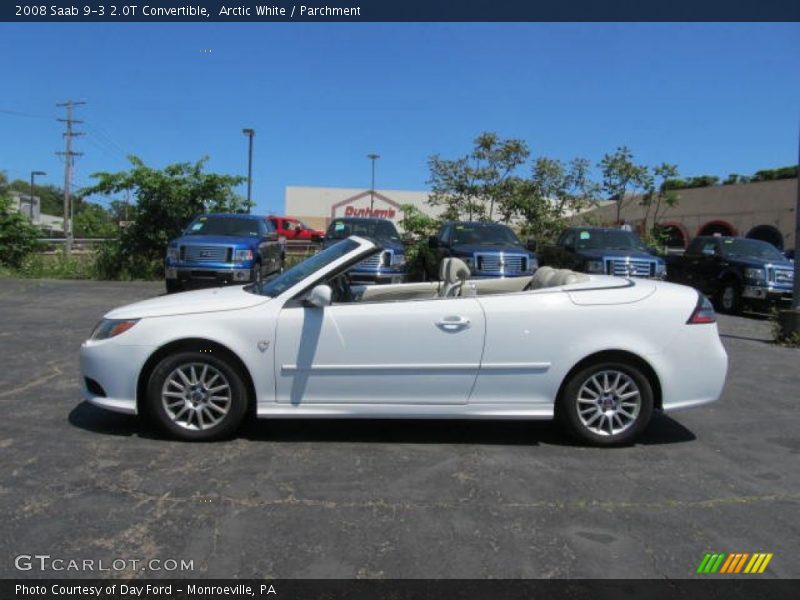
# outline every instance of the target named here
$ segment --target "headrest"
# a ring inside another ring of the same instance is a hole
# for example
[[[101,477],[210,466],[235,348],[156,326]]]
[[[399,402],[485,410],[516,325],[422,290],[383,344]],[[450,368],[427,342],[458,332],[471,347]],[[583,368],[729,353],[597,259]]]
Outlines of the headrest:
[[[470,271],[465,262],[457,258],[445,258],[442,262],[440,272],[441,280],[446,284],[453,284],[465,281],[470,278]]]

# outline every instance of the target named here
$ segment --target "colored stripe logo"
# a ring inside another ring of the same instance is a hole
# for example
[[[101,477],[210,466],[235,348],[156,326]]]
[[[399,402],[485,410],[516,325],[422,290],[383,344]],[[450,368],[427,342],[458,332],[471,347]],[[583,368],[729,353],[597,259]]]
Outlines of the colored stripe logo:
[[[696,573],[701,574],[738,574],[742,573],[747,574],[759,574],[764,573],[773,556],[773,553],[706,553],[700,564],[697,568]]]

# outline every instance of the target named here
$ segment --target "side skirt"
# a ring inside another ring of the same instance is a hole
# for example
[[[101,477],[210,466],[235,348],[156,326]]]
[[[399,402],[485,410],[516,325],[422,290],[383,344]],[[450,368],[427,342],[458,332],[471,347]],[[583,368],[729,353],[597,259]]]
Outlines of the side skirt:
[[[518,404],[423,405],[373,404],[319,404],[299,405],[277,404],[259,405],[256,415],[260,418],[371,418],[426,419],[516,419],[549,420],[554,418],[553,405],[535,406],[522,406]]]

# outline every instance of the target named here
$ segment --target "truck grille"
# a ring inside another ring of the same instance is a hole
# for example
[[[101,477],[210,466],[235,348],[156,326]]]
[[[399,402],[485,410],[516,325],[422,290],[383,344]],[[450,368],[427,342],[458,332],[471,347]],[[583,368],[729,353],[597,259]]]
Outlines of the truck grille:
[[[769,268],[769,280],[779,285],[791,285],[794,281],[794,274],[793,270],[786,268]]]
[[[387,250],[380,253],[378,253],[358,263],[357,268],[360,270],[371,270],[378,271],[383,266],[389,266],[391,262],[393,251]]]
[[[232,262],[232,252],[230,248],[225,246],[202,246],[189,245],[181,247],[180,253],[183,260],[197,262]]]
[[[634,277],[652,277],[655,273],[655,263],[647,260],[625,259],[608,259],[606,262],[606,273],[610,275],[625,277],[633,276]]]
[[[501,253],[475,253],[477,271],[506,274],[517,274],[528,270],[528,256],[517,254],[508,254],[500,252]]]

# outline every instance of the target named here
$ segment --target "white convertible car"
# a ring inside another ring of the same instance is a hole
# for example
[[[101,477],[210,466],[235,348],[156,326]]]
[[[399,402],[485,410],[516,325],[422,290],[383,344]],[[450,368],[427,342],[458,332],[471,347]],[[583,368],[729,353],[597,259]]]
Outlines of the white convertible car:
[[[81,348],[82,392],[95,405],[127,414],[147,413],[173,435],[188,440],[209,440],[233,434],[249,412],[263,418],[342,417],[406,418],[559,419],[581,440],[598,445],[629,443],[645,429],[654,410],[670,411],[710,403],[721,395],[728,359],[720,341],[711,304],[691,288],[657,281],[588,275],[543,267],[532,277],[470,281],[468,267],[458,259],[444,259],[439,282],[351,286],[346,271],[382,249],[368,239],[349,237],[264,283],[183,293],[138,302],[109,312]]]

